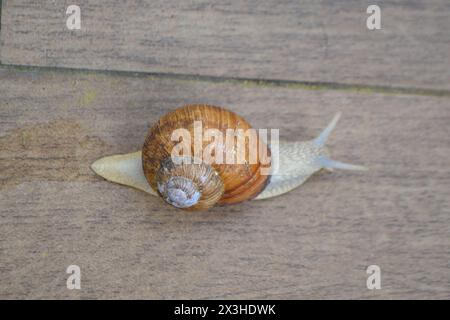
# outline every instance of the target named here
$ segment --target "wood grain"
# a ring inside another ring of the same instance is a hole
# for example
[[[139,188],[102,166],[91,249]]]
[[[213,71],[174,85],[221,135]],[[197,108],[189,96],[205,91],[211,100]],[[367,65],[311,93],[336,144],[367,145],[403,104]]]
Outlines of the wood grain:
[[[449,255],[450,211],[448,159],[450,155],[450,107],[447,98],[300,90],[246,86],[85,72],[31,71],[0,68],[0,298],[225,298],[324,298],[372,298],[387,299],[450,298]],[[331,152],[336,159],[369,165],[371,169],[368,173],[337,172],[315,176],[300,188],[277,198],[217,208],[205,213],[184,213],[169,207],[158,199],[132,189],[110,183],[95,176],[89,169],[90,163],[99,157],[109,154],[131,152],[141,147],[148,127],[167,111],[188,103],[207,103],[225,106],[242,115],[258,128],[281,128],[281,136],[288,140],[307,139],[315,137],[339,109],[344,114],[330,142]],[[380,265],[382,272],[382,290],[369,291],[366,287],[366,267],[372,264]],[[66,268],[71,264],[80,265],[82,274],[81,290],[66,290]]]
[[[188,1],[149,0],[141,1],[77,1],[82,13],[82,26],[80,31],[69,31],[66,27],[66,8],[74,1],[30,0],[3,0],[1,40],[3,44],[0,59],[5,64],[138,71],[159,73],[198,74],[216,76],[327,82],[440,89],[450,89],[450,35],[448,28],[450,21],[450,2],[446,0],[375,1],[381,7],[382,29],[371,31],[366,28],[367,8],[374,1],[338,0],[299,0],[226,0],[214,2],[200,0]]]

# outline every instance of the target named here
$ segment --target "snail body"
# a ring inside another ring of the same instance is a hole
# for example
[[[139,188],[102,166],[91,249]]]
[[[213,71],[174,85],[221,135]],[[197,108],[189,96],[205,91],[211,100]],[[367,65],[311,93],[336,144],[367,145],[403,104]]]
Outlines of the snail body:
[[[204,210],[216,205],[233,204],[252,199],[264,199],[283,194],[299,186],[318,170],[335,168],[353,170],[365,170],[365,167],[338,162],[330,159],[325,145],[326,141],[341,115],[337,114],[324,131],[314,140],[302,142],[281,142],[268,145],[258,137],[256,139],[259,149],[258,155],[250,160],[250,152],[245,152],[241,163],[226,163],[219,161],[236,152],[234,145],[216,138],[211,160],[207,161],[199,156],[198,149],[206,150],[211,140],[184,141],[187,139],[173,139],[175,130],[182,129],[191,136],[196,136],[196,124],[200,124],[203,130],[211,129],[214,133],[226,135],[228,129],[245,131],[251,128],[250,124],[237,114],[223,108],[207,105],[188,105],[168,113],[160,118],[147,134],[142,150],[124,155],[115,155],[102,158],[93,163],[91,167],[97,174],[110,181],[133,187],[154,195],[158,195],[174,207],[187,210]],[[173,150],[182,144],[183,150],[188,151],[188,155],[174,156]],[[271,149],[277,150],[278,157],[271,157]],[[245,151],[250,151],[249,141],[245,140]]]

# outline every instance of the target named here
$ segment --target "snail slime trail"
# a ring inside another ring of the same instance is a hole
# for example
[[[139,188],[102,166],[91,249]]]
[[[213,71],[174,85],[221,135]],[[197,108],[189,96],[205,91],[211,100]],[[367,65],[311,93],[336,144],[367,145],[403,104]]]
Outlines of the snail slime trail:
[[[185,210],[206,210],[217,205],[228,205],[254,199],[266,199],[284,194],[303,184],[310,176],[324,169],[366,170],[366,167],[337,161],[330,158],[326,142],[341,116],[338,112],[325,129],[314,139],[296,142],[278,141],[278,130],[271,130],[271,140],[268,142],[266,129],[255,131],[247,121],[235,113],[224,108],[208,105],[195,104],[181,107],[162,116],[148,131],[142,149],[132,153],[108,156],[95,161],[91,166],[94,172],[109,181],[133,187],[159,197],[173,207]]]

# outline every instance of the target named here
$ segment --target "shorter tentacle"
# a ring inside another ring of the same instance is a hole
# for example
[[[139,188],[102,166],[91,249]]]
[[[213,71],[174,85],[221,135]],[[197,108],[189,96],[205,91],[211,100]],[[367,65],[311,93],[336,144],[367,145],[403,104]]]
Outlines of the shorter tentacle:
[[[335,169],[350,170],[363,171],[367,171],[368,169],[366,166],[350,164],[333,160],[323,155],[317,157],[316,162],[320,167],[327,169]]]

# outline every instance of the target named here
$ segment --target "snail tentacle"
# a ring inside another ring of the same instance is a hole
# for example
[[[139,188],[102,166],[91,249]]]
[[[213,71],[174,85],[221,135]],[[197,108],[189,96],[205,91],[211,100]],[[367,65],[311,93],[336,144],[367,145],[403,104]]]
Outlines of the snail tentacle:
[[[255,199],[264,199],[274,197],[288,192],[296,188],[302,184],[312,175],[322,169],[327,169],[364,170],[368,170],[364,166],[349,164],[333,160],[329,158],[327,149],[325,145],[329,136],[335,127],[341,115],[340,111],[316,139],[310,141],[302,142],[279,142],[279,162],[277,166],[278,170],[274,172],[269,183],[265,189]]]

